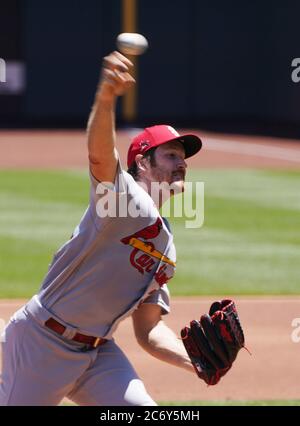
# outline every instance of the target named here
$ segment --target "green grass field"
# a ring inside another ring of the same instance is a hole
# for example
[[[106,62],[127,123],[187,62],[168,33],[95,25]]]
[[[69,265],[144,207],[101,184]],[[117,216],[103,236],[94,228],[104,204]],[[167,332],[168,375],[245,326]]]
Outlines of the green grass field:
[[[178,259],[176,276],[169,285],[172,295],[239,294],[300,294],[299,276],[300,240],[300,172],[245,170],[198,170],[189,172],[188,179],[205,182],[205,219],[203,227],[198,229],[184,229],[184,219],[174,219],[171,223],[175,237]],[[82,171],[0,171],[0,298],[30,297],[39,287],[54,252],[70,235],[83,214],[88,202],[89,188],[87,173]]]

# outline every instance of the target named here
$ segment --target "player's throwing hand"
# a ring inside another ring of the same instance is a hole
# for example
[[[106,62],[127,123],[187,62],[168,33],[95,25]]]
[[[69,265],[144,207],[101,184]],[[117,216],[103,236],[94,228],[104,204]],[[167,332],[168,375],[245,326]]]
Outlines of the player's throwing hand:
[[[100,89],[103,94],[113,96],[120,96],[124,94],[136,81],[130,73],[130,71],[133,67],[133,64],[130,60],[120,53],[115,51],[104,57],[103,61],[101,77],[100,82]]]

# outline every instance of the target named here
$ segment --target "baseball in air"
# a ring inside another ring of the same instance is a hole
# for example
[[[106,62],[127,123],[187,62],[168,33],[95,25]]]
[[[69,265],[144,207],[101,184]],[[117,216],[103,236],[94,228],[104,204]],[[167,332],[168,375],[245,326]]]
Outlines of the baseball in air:
[[[142,35],[137,33],[122,33],[117,36],[116,43],[118,50],[122,53],[130,55],[140,55],[144,53],[147,49],[148,47],[148,42],[146,38]]]

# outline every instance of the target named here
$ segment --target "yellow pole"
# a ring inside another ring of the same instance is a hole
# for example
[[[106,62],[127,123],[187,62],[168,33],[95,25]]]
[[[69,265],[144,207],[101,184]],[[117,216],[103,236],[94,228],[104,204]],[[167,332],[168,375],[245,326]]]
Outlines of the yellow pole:
[[[137,0],[122,0],[122,32],[128,32],[137,33]],[[122,115],[125,120],[129,122],[135,120],[136,116],[137,87],[137,83],[125,94],[123,98],[122,107]],[[137,61],[136,56],[128,55],[130,60],[133,62],[134,66],[133,76],[137,82]]]

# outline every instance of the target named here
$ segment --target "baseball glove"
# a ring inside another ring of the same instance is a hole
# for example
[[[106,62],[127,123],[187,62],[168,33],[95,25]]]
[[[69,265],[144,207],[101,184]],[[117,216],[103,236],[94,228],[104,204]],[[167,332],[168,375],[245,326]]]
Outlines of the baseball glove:
[[[214,385],[218,383],[221,377],[225,375],[231,367],[239,351],[244,345],[244,334],[239,319],[235,304],[232,300],[221,300],[213,303],[210,308],[209,313],[201,316],[200,321],[192,320],[189,327],[186,327],[181,330],[181,336],[183,343],[198,376],[202,379],[209,385]]]

